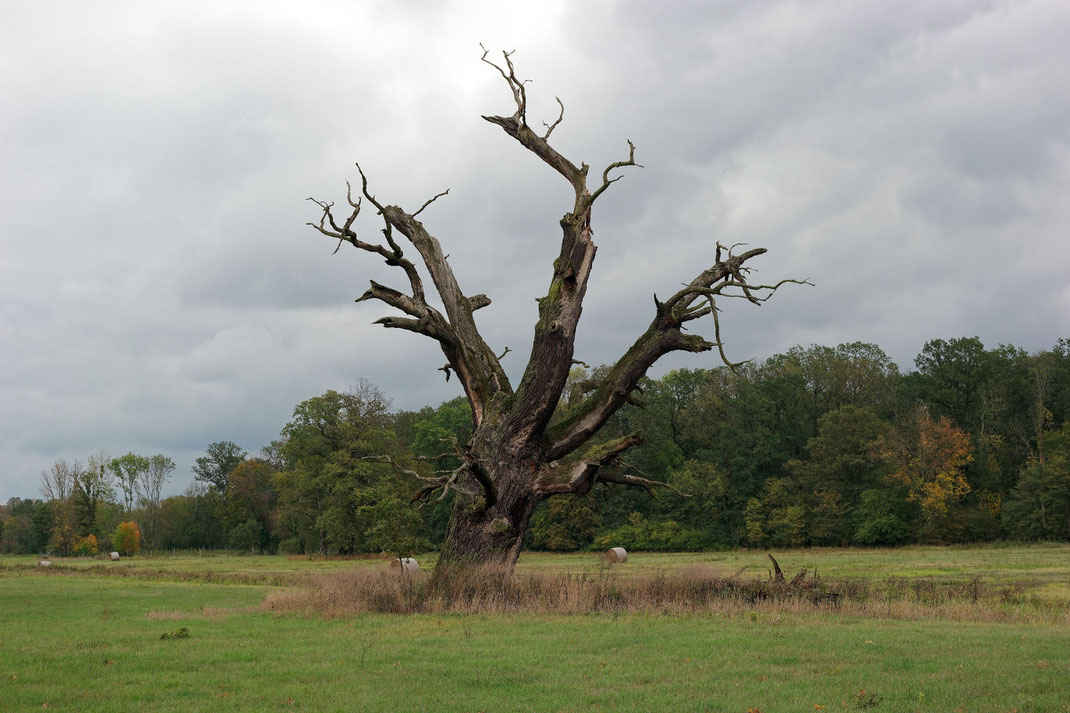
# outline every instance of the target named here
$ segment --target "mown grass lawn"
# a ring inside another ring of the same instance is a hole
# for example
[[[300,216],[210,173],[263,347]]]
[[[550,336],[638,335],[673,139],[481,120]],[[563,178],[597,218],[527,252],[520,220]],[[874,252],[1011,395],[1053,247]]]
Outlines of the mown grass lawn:
[[[78,711],[739,711],[871,710],[876,711],[1070,711],[1070,631],[1064,626],[924,620],[848,619],[826,614],[769,614],[744,611],[732,616],[370,616],[327,620],[258,610],[269,587],[7,572],[0,577],[0,711]],[[190,638],[160,639],[187,626]]]

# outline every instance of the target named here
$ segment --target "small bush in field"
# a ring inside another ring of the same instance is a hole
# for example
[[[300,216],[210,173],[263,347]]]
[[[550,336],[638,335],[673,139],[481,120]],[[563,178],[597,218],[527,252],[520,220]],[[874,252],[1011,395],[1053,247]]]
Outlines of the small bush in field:
[[[93,556],[97,554],[99,550],[97,539],[92,533],[85,537],[81,537],[76,539],[72,548],[72,554],[76,556]]]
[[[126,522],[121,522],[116,528],[111,537],[113,546],[120,554],[127,556],[135,555],[140,551],[141,543],[141,534],[138,525],[134,522],[128,521]]]

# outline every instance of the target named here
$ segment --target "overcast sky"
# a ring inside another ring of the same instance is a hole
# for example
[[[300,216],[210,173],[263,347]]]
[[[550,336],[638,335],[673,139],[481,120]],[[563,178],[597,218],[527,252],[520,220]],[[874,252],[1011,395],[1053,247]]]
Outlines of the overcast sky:
[[[569,207],[569,185],[479,115],[513,113],[512,99],[501,77],[480,62],[480,47],[514,50],[518,74],[531,80],[529,121],[554,120],[558,95],[567,109],[553,140],[562,153],[597,169],[625,157],[630,138],[645,169],[632,169],[596,204],[593,223],[598,250],[576,354],[591,364],[614,361],[652,317],[652,292],[668,295],[711,263],[715,241],[768,247],[756,278],[809,277],[817,287],[786,288],[762,308],[732,303],[722,324],[731,358],[766,357],[796,345],[875,341],[905,369],[928,339],[977,335],[989,346],[1007,342],[1034,352],[1070,335],[1070,2],[1043,2],[545,2],[99,2],[8,2],[0,34],[0,497],[39,497],[39,473],[58,458],[83,459],[94,451],[170,454],[178,465],[168,492],[181,492],[191,480],[190,465],[211,441],[232,440],[253,453],[277,436],[298,401],[369,378],[406,410],[437,403],[461,393],[436,370],[445,360],[430,340],[370,324],[390,310],[376,303],[353,304],[372,278],[403,288],[405,282],[369,254],[341,249],[304,225],[318,216],[307,196],[342,202],[359,160],[380,200],[415,210],[427,197],[452,189],[420,217],[442,243],[466,293],[487,293],[495,303],[478,314],[480,327],[514,378],[522,372],[536,315],[534,297],[545,291],[559,243],[558,219]],[[676,358],[657,367],[714,367],[715,355]],[[370,210],[356,228],[369,241],[379,229]]]

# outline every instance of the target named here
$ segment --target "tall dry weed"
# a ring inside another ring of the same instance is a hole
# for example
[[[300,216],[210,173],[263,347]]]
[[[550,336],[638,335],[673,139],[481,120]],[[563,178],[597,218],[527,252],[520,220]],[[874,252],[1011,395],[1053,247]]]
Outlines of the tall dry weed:
[[[511,575],[495,566],[434,573],[403,573],[385,568],[366,568],[314,577],[309,586],[273,592],[265,600],[261,608],[278,612],[298,612],[333,617],[370,613],[405,614],[419,613],[438,614],[544,614],[705,613],[741,616],[757,613],[773,616],[836,612],[844,615],[889,618],[940,618],[965,621],[1053,621],[1070,623],[1070,607],[1031,600],[1011,603],[999,592],[989,592],[980,580],[944,584],[929,580],[809,579],[791,584],[752,578],[718,576],[701,565],[684,571],[622,576],[608,568],[579,574],[524,573]]]

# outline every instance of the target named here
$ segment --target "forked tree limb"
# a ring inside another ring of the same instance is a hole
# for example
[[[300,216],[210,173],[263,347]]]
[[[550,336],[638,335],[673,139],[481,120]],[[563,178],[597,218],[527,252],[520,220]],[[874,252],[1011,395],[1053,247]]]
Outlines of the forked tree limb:
[[[626,473],[611,468],[600,470],[596,478],[597,482],[644,488],[652,497],[657,497],[657,490],[661,488],[673,490],[678,494],[687,497],[691,496],[678,490],[667,482],[659,481],[636,475]]]
[[[627,160],[615,162],[611,163],[604,171],[602,177],[603,183],[590,197],[588,202],[592,203],[614,183],[622,178],[622,176],[617,176],[613,178],[609,178],[609,174],[612,170],[625,167],[637,167],[642,168],[642,164],[637,164],[634,159],[635,147],[631,140],[628,140],[629,152],[629,156]]]
[[[543,441],[548,459],[562,458],[583,444],[602,428],[611,416],[628,401],[640,380],[658,359],[673,351],[703,352],[716,347],[726,365],[733,366],[724,353],[720,336],[720,327],[715,304],[711,303],[696,310],[693,305],[700,299],[711,300],[713,295],[740,296],[723,290],[737,287],[758,304],[768,299],[767,295],[759,297],[754,294],[765,291],[770,295],[784,283],[811,284],[807,281],[784,280],[774,285],[750,285],[745,278],[747,261],[764,253],[765,249],[757,248],[738,255],[732,255],[701,272],[695,279],[665,302],[655,301],[655,317],[647,329],[612,367],[600,384],[580,405],[573,415],[547,430]],[[716,342],[710,342],[697,335],[683,334],[683,323],[712,312],[715,322]]]
[[[380,255],[389,265],[401,268],[407,276],[412,293],[408,295],[375,282],[357,301],[376,299],[403,312],[407,317],[387,316],[374,322],[389,328],[403,329],[428,336],[438,341],[452,371],[457,374],[473,407],[474,419],[478,425],[484,417],[484,410],[495,394],[501,391],[511,394],[511,385],[495,354],[481,337],[473,318],[473,312],[490,304],[490,299],[482,294],[469,297],[464,295],[437,239],[426,231],[416,216],[438,199],[448,194],[445,190],[426,201],[412,215],[397,206],[383,204],[369,190],[367,177],[358,163],[362,197],[376,208],[385,225],[381,231],[387,245],[361,241],[351,226],[361,210],[362,200],[352,198],[352,187],[347,183],[347,201],[353,210],[340,226],[333,213],[333,204],[312,199],[322,210],[321,222],[309,224],[323,234],[365,251]],[[445,316],[427,302],[422,279],[414,263],[407,259],[394,236],[395,230],[403,235],[419,254],[445,310]]]
[[[626,159],[612,163],[602,172],[602,183],[592,194],[587,187],[588,165],[584,163],[577,166],[551,146],[548,139],[563,119],[563,104],[559,102],[561,114],[541,137],[527,125],[527,97],[524,81],[517,78],[510,52],[503,53],[506,67],[490,62],[485,49],[482,60],[496,69],[506,81],[513,95],[516,111],[510,116],[483,116],[485,120],[501,127],[506,133],[568,180],[574,193],[571,209],[561,219],[562,238],[560,250],[546,295],[539,299],[539,314],[528,364],[517,390],[517,399],[506,426],[508,433],[533,444],[538,442],[557,406],[571,367],[576,333],[589,278],[597,248],[592,239],[592,207],[596,199],[621,177],[609,177],[615,169],[640,165],[635,162],[635,146],[629,141],[629,153]]]
[[[552,464],[536,483],[535,492],[541,497],[547,497],[558,494],[570,494],[581,495],[587,493],[599,478],[599,473],[613,464],[623,452],[642,443],[644,439],[640,434],[634,433],[590,448],[578,461],[568,464]]]
[[[397,472],[425,483],[412,498],[412,503],[423,499],[437,491],[442,490],[437,500],[442,500],[451,490],[471,497],[475,497],[481,494],[466,487],[460,482],[468,471],[468,464],[463,464],[459,467],[435,476],[425,476],[414,470],[402,466],[389,456],[381,455],[364,456],[361,460],[386,464],[391,466]]]
[[[546,133],[542,136],[543,140],[548,140],[554,129],[560,124],[563,119],[564,111],[564,107],[562,102],[559,97],[554,97],[560,108],[560,112],[558,118],[551,124],[543,123],[546,128]]]

